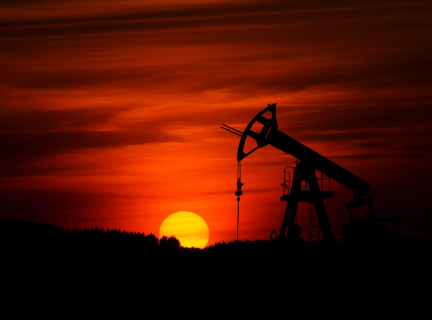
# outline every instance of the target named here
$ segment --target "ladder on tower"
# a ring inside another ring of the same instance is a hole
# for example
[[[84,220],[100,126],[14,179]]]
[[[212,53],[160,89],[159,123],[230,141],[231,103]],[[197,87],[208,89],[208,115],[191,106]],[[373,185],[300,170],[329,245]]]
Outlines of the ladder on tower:
[[[319,222],[315,209],[314,203],[310,202],[310,228],[309,233],[310,237],[309,241],[311,242],[318,243],[322,243],[321,232],[320,225],[319,227]]]
[[[319,224],[319,220],[315,209],[315,206],[313,202],[309,202],[310,205],[309,210],[310,208],[309,216],[310,220],[309,229],[309,242],[318,243],[322,243],[323,241],[321,237],[321,229]],[[305,182],[304,186],[302,183],[302,189],[306,191],[310,191],[309,185],[307,181],[303,181]],[[321,173],[320,181],[321,186],[321,190],[323,190],[323,176]]]

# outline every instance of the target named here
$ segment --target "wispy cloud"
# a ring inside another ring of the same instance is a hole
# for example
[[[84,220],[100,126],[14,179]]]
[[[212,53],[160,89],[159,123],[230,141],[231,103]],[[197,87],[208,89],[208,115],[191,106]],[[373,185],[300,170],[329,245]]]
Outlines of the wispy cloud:
[[[218,1],[211,4],[201,1],[178,2],[174,1],[1,1],[0,6],[0,135],[2,191],[22,193],[23,204],[13,212],[23,211],[30,220],[32,207],[39,216],[44,210],[52,212],[46,219],[56,219],[55,207],[44,203],[55,197],[61,212],[71,212],[61,221],[80,219],[88,223],[102,219],[105,204],[79,196],[53,195],[57,189],[91,189],[100,194],[134,193],[144,202],[122,203],[123,214],[133,230],[133,218],[123,212],[140,212],[143,206],[152,210],[141,218],[154,227],[166,211],[185,204],[206,211],[212,223],[229,216],[225,186],[235,175],[237,139],[218,128],[224,122],[242,131],[252,117],[269,103],[278,102],[279,129],[342,165],[353,162],[375,164],[368,174],[381,177],[381,183],[391,188],[392,176],[381,167],[394,168],[410,161],[425,163],[431,156],[431,88],[432,83],[430,2],[384,1],[258,1]],[[251,216],[257,218],[265,197],[258,197],[270,185],[279,186],[283,167],[287,165],[285,155],[267,149],[258,151],[245,160],[249,175],[269,176],[263,186],[256,180],[249,185],[256,202]],[[94,211],[86,221],[77,202]],[[169,203],[158,204],[155,194],[170,195]],[[223,241],[217,236],[227,234],[219,222],[213,241]],[[250,233],[259,238],[263,230],[250,228]],[[195,198],[211,194],[212,202]]]

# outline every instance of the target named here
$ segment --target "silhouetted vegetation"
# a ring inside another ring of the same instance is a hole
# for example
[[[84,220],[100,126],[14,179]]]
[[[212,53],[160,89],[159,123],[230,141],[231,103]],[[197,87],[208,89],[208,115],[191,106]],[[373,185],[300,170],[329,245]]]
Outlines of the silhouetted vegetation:
[[[275,275],[285,272],[286,265],[297,268],[309,268],[313,266],[336,266],[349,264],[350,268],[368,268],[368,264],[375,265],[391,262],[391,268],[404,265],[408,261],[413,265],[426,265],[432,255],[432,238],[407,239],[397,236],[398,242],[369,243],[352,245],[325,246],[321,244],[304,242],[299,236],[295,239],[242,241],[216,243],[203,249],[193,248],[183,248],[175,237],[163,237],[159,240],[152,234],[146,235],[142,233],[95,228],[88,230],[69,230],[47,224],[20,222],[0,219],[0,252],[3,265],[22,268],[39,268],[46,273],[59,273],[63,276],[85,273],[84,277],[99,275],[109,278],[132,272],[154,275],[168,274],[174,277],[179,268],[189,268],[203,274],[205,270],[229,277],[233,276],[233,268],[247,272],[261,273],[265,271]]]
[[[180,241],[174,236],[168,237],[164,236],[159,240],[159,244],[161,247],[165,247],[177,249],[180,248]]]
[[[18,222],[0,219],[0,238],[2,251],[15,255],[23,253],[56,255],[75,254],[94,256],[112,253],[148,253],[155,250],[158,246],[158,240],[156,236],[152,234],[146,235],[138,232],[125,232],[127,231],[94,228],[81,230],[77,229],[71,230],[66,230],[62,227],[53,226],[47,223],[42,224],[33,222]]]

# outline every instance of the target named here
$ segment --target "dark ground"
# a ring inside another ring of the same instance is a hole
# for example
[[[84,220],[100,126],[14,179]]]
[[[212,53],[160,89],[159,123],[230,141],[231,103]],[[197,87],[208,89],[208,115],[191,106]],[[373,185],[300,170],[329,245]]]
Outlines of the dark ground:
[[[0,220],[0,247],[3,284],[3,290],[19,296],[31,292],[39,297],[41,288],[48,289],[53,295],[68,296],[73,293],[87,297],[110,295],[118,296],[129,295],[136,291],[147,296],[173,295],[179,299],[185,299],[184,292],[192,290],[197,299],[215,299],[221,289],[221,296],[259,295],[268,299],[290,295],[328,298],[332,296],[342,298],[346,295],[354,295],[368,300],[373,294],[376,298],[397,293],[403,295],[417,293],[420,287],[430,291],[432,246],[431,239],[406,239],[399,237],[397,241],[390,243],[328,246],[308,243],[301,240],[291,241],[270,240],[218,243],[202,250],[178,247],[177,239],[164,239],[160,241],[153,235],[96,229],[68,231],[52,225]]]

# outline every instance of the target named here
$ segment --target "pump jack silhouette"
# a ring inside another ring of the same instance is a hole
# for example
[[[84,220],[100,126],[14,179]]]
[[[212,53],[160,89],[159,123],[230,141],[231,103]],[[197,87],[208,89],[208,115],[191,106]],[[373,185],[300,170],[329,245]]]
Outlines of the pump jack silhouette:
[[[393,211],[388,211],[386,204],[383,211],[378,205],[374,208],[374,198],[385,197],[383,193],[368,194],[371,185],[360,178],[282,132],[278,130],[278,124],[276,118],[276,104],[270,104],[253,118],[243,132],[223,124],[222,128],[241,137],[238,149],[237,160],[239,162],[256,150],[265,146],[270,145],[298,159],[294,172],[290,193],[282,196],[280,201],[288,201],[280,230],[279,238],[292,237],[299,234],[295,220],[297,212],[298,202],[308,202],[314,205],[324,243],[331,245],[335,242],[324,205],[324,200],[333,196],[333,192],[320,190],[318,180],[316,176],[316,170],[340,183],[353,191],[353,201],[346,204],[351,222],[343,229],[349,240],[354,233],[358,236],[375,232],[376,223],[391,223],[392,231],[394,222],[397,233],[397,221],[393,205]],[[363,206],[368,206],[368,217],[354,220],[351,210]],[[246,153],[244,151],[245,143],[248,136],[256,141],[257,147]],[[251,129],[257,121],[263,125],[260,134]],[[306,184],[306,190],[301,186],[304,180]],[[392,218],[387,214],[393,214]]]

